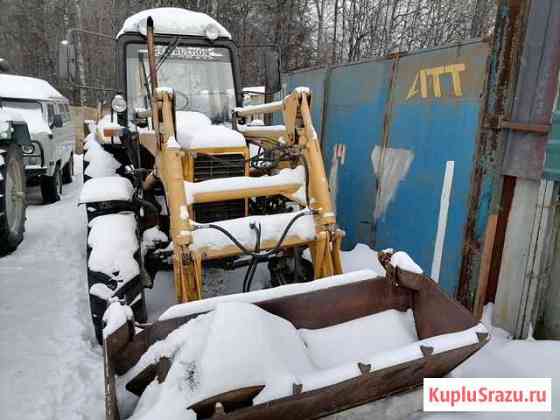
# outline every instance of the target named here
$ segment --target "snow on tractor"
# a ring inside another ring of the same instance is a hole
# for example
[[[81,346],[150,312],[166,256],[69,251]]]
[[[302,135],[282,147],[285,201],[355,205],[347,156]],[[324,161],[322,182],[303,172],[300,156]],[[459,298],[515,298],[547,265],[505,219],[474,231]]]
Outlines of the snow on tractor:
[[[93,322],[104,351],[107,419],[114,420],[130,415],[116,397],[128,392],[141,397],[133,419],[178,418],[292,419],[314,418],[421,384],[423,376],[442,376],[485,344],[488,332],[463,308],[449,299],[431,279],[422,276],[404,253],[385,254],[383,275],[369,270],[343,273],[340,248],[344,232],[336,226],[319,141],[311,120],[311,91],[299,87],[280,101],[242,108],[237,48],[228,32],[211,17],[181,9],[151,9],[128,18],[117,38],[122,93],[114,96],[111,116],[93,125],[85,143],[84,184],[80,200],[88,211],[88,281]],[[148,321],[144,288],[159,288],[155,273],[166,268],[172,268],[177,302],[155,321]],[[210,269],[230,270],[246,268],[237,294],[213,297],[204,293]],[[282,125],[250,125],[253,114],[281,114]],[[261,263],[268,269],[270,280],[265,290],[253,290],[254,275]]]

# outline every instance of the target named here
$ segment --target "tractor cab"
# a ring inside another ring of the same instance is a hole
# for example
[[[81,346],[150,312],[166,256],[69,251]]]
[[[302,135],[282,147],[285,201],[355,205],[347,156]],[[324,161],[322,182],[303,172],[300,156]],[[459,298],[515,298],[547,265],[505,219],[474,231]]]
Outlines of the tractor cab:
[[[239,75],[238,52],[229,32],[212,18],[204,14],[176,8],[160,8],[143,11],[128,18],[117,36],[117,44],[120,68],[119,73],[119,89],[122,93],[126,102],[128,121],[135,121],[142,110],[148,109],[150,105],[150,85],[147,46],[145,34],[148,16],[152,18],[154,23],[156,61],[159,86],[174,89],[176,111],[191,111],[203,113],[215,124],[230,124],[233,110],[237,106],[241,105],[241,91],[239,85]]]

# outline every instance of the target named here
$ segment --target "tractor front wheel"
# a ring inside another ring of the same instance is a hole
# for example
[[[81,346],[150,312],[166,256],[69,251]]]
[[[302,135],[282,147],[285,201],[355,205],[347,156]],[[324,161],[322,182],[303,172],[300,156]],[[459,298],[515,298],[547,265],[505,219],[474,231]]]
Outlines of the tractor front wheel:
[[[61,169],[59,165],[57,165],[54,172],[52,176],[48,176],[44,175],[41,178],[41,191],[44,203],[47,204],[55,203],[61,199],[62,191],[62,173]]]
[[[0,255],[4,255],[15,250],[22,241],[24,235],[24,231],[26,204],[25,174],[23,158],[21,150],[19,146],[15,144],[11,144],[7,149],[6,153],[0,154]]]
[[[74,169],[73,154],[71,154],[70,157],[69,161],[64,166],[62,172],[62,180],[63,184],[69,184],[73,182]]]

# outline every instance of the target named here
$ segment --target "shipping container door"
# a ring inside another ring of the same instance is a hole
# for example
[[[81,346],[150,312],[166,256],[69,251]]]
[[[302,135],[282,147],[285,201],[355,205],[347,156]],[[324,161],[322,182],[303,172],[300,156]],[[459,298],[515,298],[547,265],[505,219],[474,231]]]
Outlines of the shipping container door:
[[[338,224],[347,232],[342,247],[347,250],[359,242],[371,244],[373,229],[373,210],[375,202],[376,188],[371,157],[372,149],[383,139],[384,111],[388,98],[392,64],[389,59],[363,63],[333,67],[328,78],[328,94],[325,114],[323,144],[326,170],[328,175],[331,192],[336,209]]]
[[[374,245],[379,249],[390,247],[406,250],[428,275],[433,275],[449,293],[454,293],[458,285],[469,196],[481,107],[481,100],[488,50],[485,43],[473,43],[466,45],[438,49],[407,55],[399,59],[396,76],[392,85],[391,100],[387,108],[388,134],[385,148],[378,147],[372,153],[377,181],[376,202],[374,213],[375,230]]]

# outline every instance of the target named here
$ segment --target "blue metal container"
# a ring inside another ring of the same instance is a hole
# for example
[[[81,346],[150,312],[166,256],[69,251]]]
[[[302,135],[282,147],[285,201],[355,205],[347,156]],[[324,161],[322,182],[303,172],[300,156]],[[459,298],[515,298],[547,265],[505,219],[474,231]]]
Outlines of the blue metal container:
[[[284,80],[288,90],[298,86],[309,86],[312,90],[312,107],[314,123],[319,129],[324,151],[326,168],[336,206],[338,224],[347,232],[342,248],[349,250],[358,242],[367,243],[376,249],[392,248],[407,251],[426,273],[435,277],[450,294],[455,294],[459,283],[472,180],[475,175],[473,169],[487,61],[489,50],[485,42],[471,42],[464,44],[423,51],[364,62],[287,74]],[[486,218],[486,212],[479,212],[472,217]],[[478,205],[483,209],[489,207],[487,202]],[[484,226],[486,221],[478,220],[478,224]],[[488,201],[491,197],[483,196],[481,200]]]

